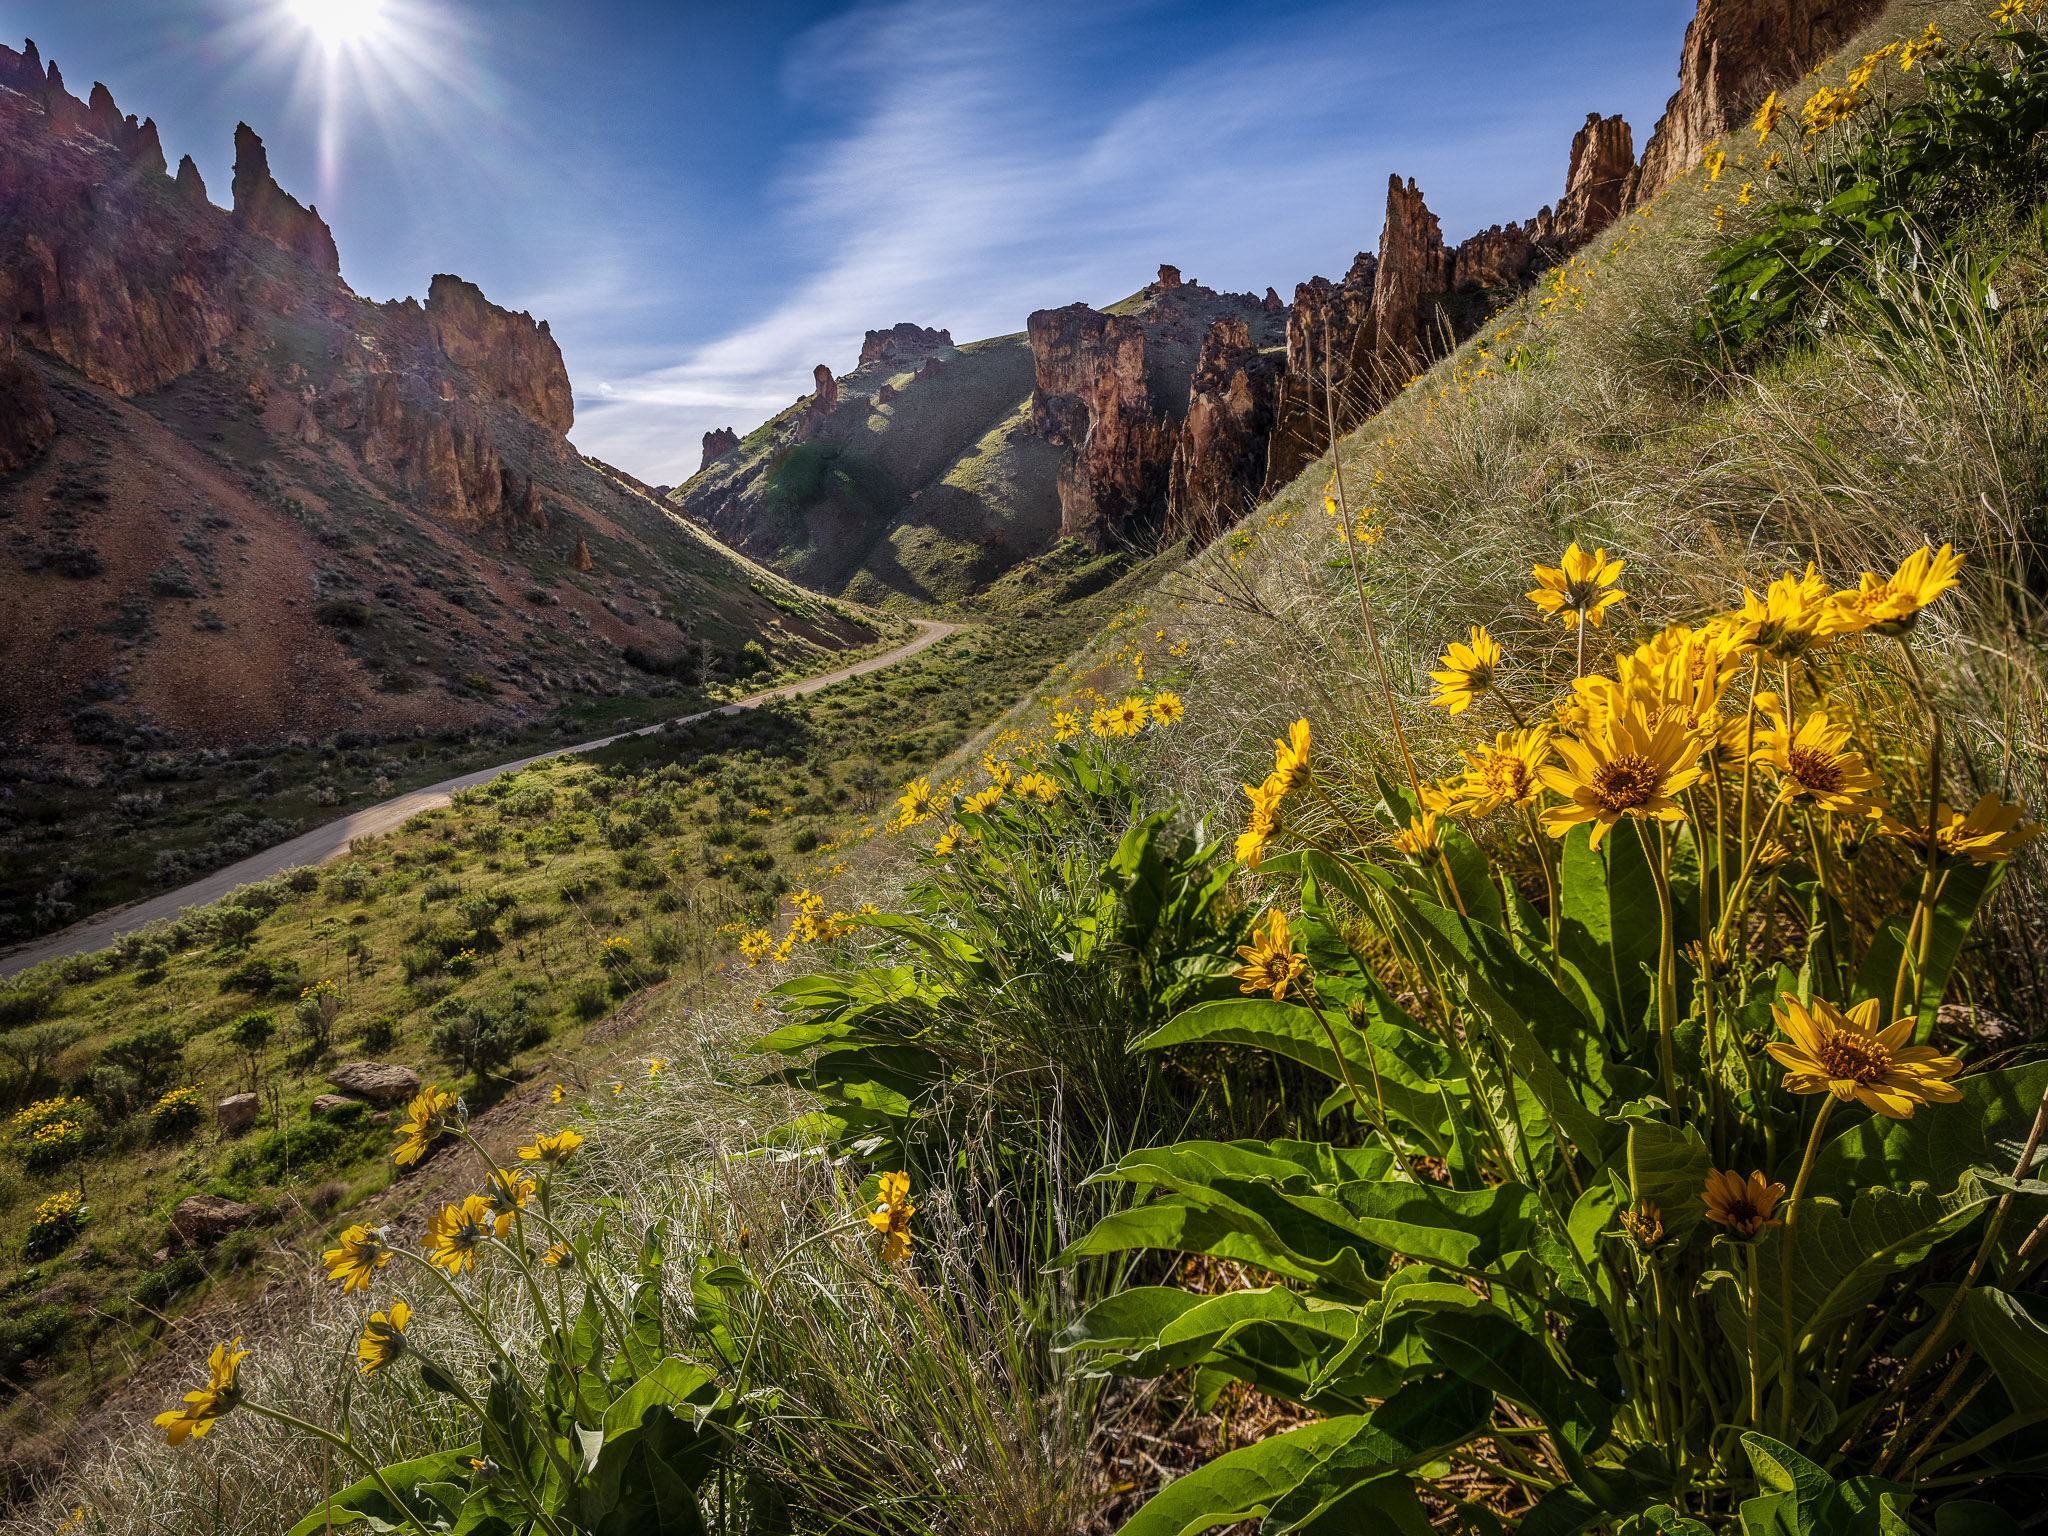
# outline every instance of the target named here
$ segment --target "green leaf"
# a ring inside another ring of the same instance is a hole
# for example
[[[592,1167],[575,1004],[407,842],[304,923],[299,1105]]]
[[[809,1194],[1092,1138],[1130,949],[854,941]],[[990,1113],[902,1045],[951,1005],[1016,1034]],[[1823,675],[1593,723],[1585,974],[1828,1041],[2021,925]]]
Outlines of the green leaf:
[[[1985,1501],[1965,1499],[1950,1499],[1936,1507],[1934,1523],[1936,1536],[2021,1536],[2021,1525],[2012,1515]]]
[[[625,1391],[607,1408],[602,1423],[603,1437],[607,1442],[640,1426],[650,1410],[660,1406],[681,1415],[687,1407],[707,1407],[719,1398],[714,1379],[704,1369],[674,1357],[665,1359]]]
[[[1435,1347],[1439,1358],[1469,1381],[1536,1414],[1565,1447],[1584,1454],[1597,1449],[1609,1437],[1614,1406],[1593,1389],[1559,1369],[1544,1342],[1534,1338],[1499,1314],[1426,1321],[1421,1329]]]
[[[1705,1215],[1704,1188],[1711,1157],[1695,1126],[1675,1128],[1663,1120],[1627,1115],[1628,1136],[1623,1171],[1625,1178],[1632,1175],[1636,1198],[1656,1204],[1668,1239],[1683,1246]]]
[[[1563,841],[1559,890],[1560,950],[1577,968],[1597,999],[1606,1029],[1616,1039],[1635,1028],[1648,1009],[1661,941],[1661,925],[1654,873],[1636,837],[1619,831],[1591,849],[1589,824],[1574,826]]]
[[[1992,1287],[1978,1286],[1966,1293],[1960,1312],[1963,1333],[1995,1374],[2016,1413],[2048,1410],[2048,1328],[2039,1314],[2044,1304],[2036,1297],[2017,1297]]]
[[[1999,884],[2004,867],[2003,862],[1983,865],[1968,863],[1951,866],[1946,872],[1933,910],[1928,957],[1917,1000],[1907,999],[1925,1029],[1930,1027],[1946,990],[1951,973],[1978,913]],[[1854,999],[1880,998],[1886,1011],[1892,1007],[1904,937],[1902,929],[1888,925],[1873,939],[1856,976]],[[1902,893],[1899,909],[1910,914],[1919,900],[1919,878],[1916,874]]]
[[[1283,1536],[1287,1533],[1400,1531],[1406,1534],[1429,1530],[1407,1478],[1388,1476],[1435,1459],[1488,1429],[1493,1395],[1454,1376],[1437,1376],[1407,1384],[1367,1415],[1367,1427],[1275,1502],[1262,1529],[1262,1536]]]
[[[1922,1107],[1910,1120],[1896,1121],[1873,1115],[1830,1140],[1816,1159],[1808,1191],[1846,1201],[1855,1193],[1875,1187],[1925,1184],[1941,1195],[1953,1190],[1970,1169],[1988,1167],[2003,1175],[2012,1173],[2048,1082],[2048,1059],[1955,1080],[1963,1098],[1957,1103]]]
[[[1197,1536],[1218,1526],[1264,1517],[1278,1499],[1298,1485],[1329,1457],[1370,1426],[1366,1416],[1345,1416],[1328,1419],[1271,1437],[1216,1458],[1198,1470],[1169,1483],[1124,1525],[1119,1536]]]
[[[405,1524],[407,1511],[395,1507],[374,1479],[366,1478],[317,1503],[285,1536],[313,1536],[326,1530],[330,1501],[337,1530],[349,1525],[382,1523],[386,1528]],[[417,1485],[445,1483],[469,1475],[469,1461],[482,1453],[480,1447],[473,1445],[382,1468],[384,1479],[423,1520],[434,1519],[434,1501],[411,1492]]]
[[[1866,1477],[1838,1483],[1811,1461],[1776,1440],[1752,1430],[1741,1438],[1762,1492],[1739,1506],[1743,1536],[1901,1536],[1909,1529],[1902,1517],[1906,1495],[1897,1485]]]

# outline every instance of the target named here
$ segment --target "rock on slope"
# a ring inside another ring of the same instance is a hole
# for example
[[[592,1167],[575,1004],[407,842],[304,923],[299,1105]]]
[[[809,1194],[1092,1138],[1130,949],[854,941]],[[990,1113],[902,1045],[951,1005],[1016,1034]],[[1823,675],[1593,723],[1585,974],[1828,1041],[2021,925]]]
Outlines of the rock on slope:
[[[772,650],[842,644],[854,627],[772,584],[652,500],[584,463],[565,438],[574,418],[571,385],[547,323],[499,308],[459,277],[436,275],[424,302],[370,303],[347,288],[326,223],[277,185],[258,135],[237,129],[232,213],[213,205],[189,156],[170,176],[155,125],[121,113],[103,85],[81,103],[31,45],[0,56],[0,548],[0,750],[70,750],[82,745],[221,745],[274,734],[457,726],[546,708],[562,693],[613,692],[643,664],[762,639]]]

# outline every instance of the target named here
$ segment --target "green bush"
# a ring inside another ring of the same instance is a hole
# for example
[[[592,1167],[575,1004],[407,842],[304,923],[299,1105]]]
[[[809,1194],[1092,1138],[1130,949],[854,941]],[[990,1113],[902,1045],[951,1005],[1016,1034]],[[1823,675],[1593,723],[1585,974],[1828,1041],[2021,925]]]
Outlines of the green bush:
[[[297,968],[292,962],[279,958],[252,956],[242,962],[224,976],[219,985],[221,991],[241,991],[258,998],[294,990],[297,985]]]
[[[587,1022],[603,1017],[611,1011],[610,995],[606,986],[601,982],[587,981],[578,985],[571,998],[571,1009],[578,1019]]]
[[[226,1169],[230,1178],[255,1176],[269,1183],[301,1182],[342,1170],[383,1147],[386,1139],[377,1127],[369,1124],[367,1106],[353,1102],[315,1120],[297,1122],[271,1132],[236,1151]]]
[[[478,1002],[458,1003],[453,998],[438,1005],[430,1039],[435,1054],[479,1080],[506,1068],[520,1051],[546,1041],[547,1025],[531,1014],[525,995],[517,993],[505,1007],[493,1008]]]
[[[11,1377],[18,1377],[22,1366],[31,1360],[46,1358],[74,1326],[77,1318],[73,1310],[59,1303],[45,1303],[15,1317],[0,1319],[0,1371]]]
[[[155,1096],[166,1087],[183,1060],[186,1039],[178,1026],[166,1022],[147,1025],[114,1037],[100,1051],[99,1062],[120,1069],[131,1075],[144,1098]]]
[[[176,1297],[202,1283],[205,1278],[205,1270],[198,1256],[188,1251],[178,1254],[147,1275],[130,1289],[129,1296],[132,1303],[151,1312],[160,1312]]]

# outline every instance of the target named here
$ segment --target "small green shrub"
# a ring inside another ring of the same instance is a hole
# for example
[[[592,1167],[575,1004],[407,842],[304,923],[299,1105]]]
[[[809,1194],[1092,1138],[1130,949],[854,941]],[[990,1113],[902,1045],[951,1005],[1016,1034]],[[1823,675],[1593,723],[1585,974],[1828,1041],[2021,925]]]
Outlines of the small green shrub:
[[[224,976],[220,983],[220,991],[240,991],[258,998],[291,991],[296,986],[297,969],[290,961],[279,958],[252,956],[242,962]]]

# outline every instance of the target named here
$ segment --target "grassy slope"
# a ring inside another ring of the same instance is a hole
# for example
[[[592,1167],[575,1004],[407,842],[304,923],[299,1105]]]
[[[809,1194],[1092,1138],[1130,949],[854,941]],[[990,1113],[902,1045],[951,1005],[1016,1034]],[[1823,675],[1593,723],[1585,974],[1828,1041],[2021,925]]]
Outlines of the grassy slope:
[[[11,1082],[7,1108],[59,1091],[93,1100],[93,1145],[80,1165],[34,1174],[14,1155],[0,1162],[0,1252],[19,1257],[35,1204],[84,1177],[91,1218],[77,1241],[38,1263],[16,1262],[0,1285],[0,1374],[35,1386],[0,1418],[29,1464],[53,1445],[26,1432],[80,1412],[116,1376],[148,1362],[174,1319],[197,1306],[239,1305],[254,1284],[306,1262],[349,1209],[390,1185],[386,1132],[361,1120],[316,1130],[307,1110],[336,1061],[362,1059],[364,1027],[384,1019],[395,1038],[373,1054],[451,1081],[431,1042],[439,1019],[472,1004],[504,1018],[523,996],[526,1016],[550,1034],[521,1052],[509,1078],[468,1086],[480,1106],[536,1070],[573,1078],[596,1049],[617,1047],[610,1011],[632,998],[635,1015],[719,992],[737,931],[773,922],[787,889],[829,879],[861,843],[868,820],[900,783],[951,753],[1069,649],[1093,621],[1085,609],[1062,618],[966,630],[908,662],[795,701],[624,744],[587,761],[560,757],[471,793],[330,866],[302,893],[273,881],[275,907],[245,944],[218,943],[199,920],[163,937],[177,950],[158,973],[112,953],[67,967],[74,979],[42,1022],[79,1033],[44,1079]],[[267,1099],[259,1124],[243,1137],[155,1137],[144,1102],[115,1103],[93,1069],[109,1038],[163,1021],[177,1026],[185,1055],[166,1083],[202,1085],[208,1101],[256,1085]],[[173,1205],[198,1190],[250,1201],[264,1214],[257,1227],[206,1255],[157,1261]],[[292,1017],[298,991],[321,978],[339,982],[345,1002],[329,1051],[315,1059]],[[259,1007],[276,1015],[277,1038],[255,1061],[231,1044],[225,1026]],[[264,996],[226,979],[251,961],[267,962],[282,979]],[[463,902],[486,895],[503,908],[481,933]],[[630,941],[631,966],[606,966],[599,947],[615,935]],[[458,979],[445,961],[474,950],[474,971]]]

